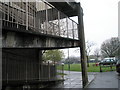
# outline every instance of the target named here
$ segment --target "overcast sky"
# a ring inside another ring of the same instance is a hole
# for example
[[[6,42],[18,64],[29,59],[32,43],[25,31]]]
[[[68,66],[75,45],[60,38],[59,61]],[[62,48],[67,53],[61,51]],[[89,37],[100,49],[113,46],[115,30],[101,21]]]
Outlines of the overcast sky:
[[[103,41],[107,40],[105,39],[110,39],[112,37],[117,37],[118,35],[118,1],[120,1],[120,0],[77,0],[81,2],[81,5],[83,9],[84,15],[84,23],[85,37],[86,41],[88,40],[95,43],[96,44],[93,48],[93,52],[95,48],[100,48],[101,45]],[[79,55],[78,51],[76,54],[75,49],[70,49],[70,57],[71,55],[74,56],[79,56]],[[67,50],[64,50],[66,55],[67,55]]]

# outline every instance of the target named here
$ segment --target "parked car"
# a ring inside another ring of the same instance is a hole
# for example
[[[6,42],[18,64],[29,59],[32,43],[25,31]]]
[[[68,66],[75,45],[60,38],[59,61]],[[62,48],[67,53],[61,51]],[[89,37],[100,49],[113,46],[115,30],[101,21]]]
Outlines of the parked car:
[[[116,64],[116,60],[109,58],[107,59],[103,59],[105,60],[100,61],[99,65],[111,65]]]
[[[120,60],[118,60],[116,64],[116,70],[120,75]]]

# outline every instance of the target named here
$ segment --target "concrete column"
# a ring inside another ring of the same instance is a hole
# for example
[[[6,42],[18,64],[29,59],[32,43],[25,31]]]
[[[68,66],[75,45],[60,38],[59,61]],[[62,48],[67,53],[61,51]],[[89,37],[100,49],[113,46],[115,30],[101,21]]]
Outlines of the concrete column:
[[[118,3],[118,36],[120,42],[120,0]],[[118,58],[120,61],[120,49],[119,47],[118,54]]]
[[[0,72],[1,70],[0,75],[0,90],[2,90],[2,49],[0,47]]]
[[[82,74],[82,78],[83,88],[87,85],[88,81],[87,68],[87,62],[85,50],[85,40],[84,31],[83,18],[83,13],[80,3],[78,3],[78,8],[77,6],[78,12],[78,32],[79,42],[80,50],[81,56],[80,54],[81,58],[81,64]]]

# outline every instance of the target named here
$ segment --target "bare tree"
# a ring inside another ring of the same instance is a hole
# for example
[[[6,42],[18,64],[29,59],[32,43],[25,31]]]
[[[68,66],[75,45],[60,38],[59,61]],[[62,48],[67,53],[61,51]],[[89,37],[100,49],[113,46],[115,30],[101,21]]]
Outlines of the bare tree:
[[[89,55],[92,49],[92,46],[96,45],[95,44],[95,43],[88,41],[86,43],[86,51],[85,49],[86,53],[87,61],[87,65],[89,68]]]
[[[87,41],[86,44],[86,49],[85,49],[87,60],[87,67],[89,67],[89,55],[92,50],[92,47],[96,44],[90,41]],[[76,49],[75,52],[79,52],[79,49]]]
[[[104,57],[115,57],[117,54],[120,47],[120,42],[118,38],[119,37],[115,37],[104,41],[101,46],[101,52]]]
[[[98,60],[98,59],[100,56],[100,49],[96,48],[94,51],[94,55],[95,55],[97,62]]]

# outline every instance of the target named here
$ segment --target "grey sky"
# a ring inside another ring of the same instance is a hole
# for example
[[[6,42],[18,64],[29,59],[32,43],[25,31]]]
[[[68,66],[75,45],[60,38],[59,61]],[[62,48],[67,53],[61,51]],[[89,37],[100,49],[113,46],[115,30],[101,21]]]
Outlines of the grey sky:
[[[120,0],[81,0],[81,4],[83,8],[84,12],[84,22],[85,34],[86,40],[89,40],[95,42],[98,46],[99,48],[100,46],[103,41],[112,37],[117,37],[118,35],[118,1]]]
[[[118,1],[120,1],[120,0],[80,0],[82,8],[83,8],[84,14],[84,23],[85,37],[86,41],[88,40],[93,42],[97,44],[93,47],[93,52],[94,50],[94,48],[100,48],[101,45],[103,41],[112,37],[117,37],[118,35]],[[71,55],[74,56],[79,56],[79,53],[75,53],[74,49],[70,49],[70,57]],[[65,50],[65,53],[67,53],[67,50]]]

